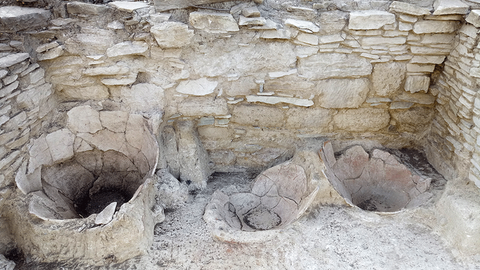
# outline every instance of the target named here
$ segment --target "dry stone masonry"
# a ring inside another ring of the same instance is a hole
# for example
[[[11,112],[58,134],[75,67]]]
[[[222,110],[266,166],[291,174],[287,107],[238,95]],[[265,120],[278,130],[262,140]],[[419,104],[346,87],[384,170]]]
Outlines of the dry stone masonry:
[[[45,254],[62,253],[54,248],[36,251],[34,241],[52,241],[41,237],[28,239],[15,229],[17,223],[40,233],[49,231],[48,226],[36,228],[30,218],[22,218],[14,209],[40,214],[40,219],[77,219],[86,226],[113,226],[122,210],[110,204],[98,215],[80,219],[76,209],[55,203],[76,199],[77,193],[65,200],[66,193],[76,193],[58,177],[52,182],[43,176],[56,174],[52,168],[72,166],[96,177],[85,181],[89,187],[104,171],[100,167],[122,168],[121,172],[141,171],[140,181],[124,179],[115,185],[125,187],[134,198],[139,186],[130,187],[131,182],[149,187],[133,206],[126,227],[139,225],[133,219],[147,216],[145,226],[151,232],[137,232],[143,237],[133,252],[126,249],[115,255],[111,249],[83,254],[89,263],[120,262],[147,250],[155,222],[161,221],[164,207],[174,209],[186,201],[189,194],[204,189],[212,172],[260,172],[286,161],[290,161],[266,171],[257,178],[257,185],[275,169],[280,175],[286,167],[297,172],[304,188],[291,198],[279,191],[292,184],[281,177],[273,181],[278,191],[270,200],[285,200],[293,206],[274,210],[267,201],[260,212],[269,214],[271,223],[257,228],[266,229],[285,226],[298,217],[308,206],[342,201],[329,182],[316,174],[325,170],[315,151],[323,147],[320,142],[312,152],[299,154],[300,144],[321,138],[342,141],[375,141],[384,148],[416,148],[424,151],[430,163],[449,181],[437,207],[442,234],[462,255],[480,254],[480,219],[470,220],[469,216],[480,216],[480,50],[479,44],[480,4],[477,0],[377,1],[333,0],[321,1],[296,1],[260,0],[250,1],[192,0],[116,1],[100,4],[84,2],[52,0],[16,2],[0,7],[0,234],[0,254],[17,247],[36,260],[49,260]],[[254,195],[258,207],[263,199],[253,186],[251,193],[233,192],[217,193],[204,217],[218,239],[256,239],[251,233],[237,230],[249,227],[245,220],[252,209],[240,209]],[[105,159],[81,167],[78,155],[88,152],[112,156],[116,164],[106,164]],[[415,178],[407,188],[428,195],[428,183]],[[224,234],[218,231],[226,224],[235,229]],[[74,254],[75,249],[68,249],[62,259]],[[302,203],[314,191],[315,200]],[[30,200],[40,201],[38,205],[28,208]],[[229,201],[233,208],[221,208]],[[229,214],[241,222],[226,219]],[[158,158],[154,147],[160,146]]]

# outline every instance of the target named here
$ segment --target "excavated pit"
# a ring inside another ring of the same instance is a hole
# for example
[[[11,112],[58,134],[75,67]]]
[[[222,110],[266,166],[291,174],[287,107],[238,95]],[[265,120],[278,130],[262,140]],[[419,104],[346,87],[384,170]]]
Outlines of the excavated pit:
[[[433,196],[431,188],[432,178],[426,171],[427,165],[420,168],[418,160],[407,153],[396,150],[371,149],[370,154],[366,152],[362,146],[356,145],[340,152],[334,152],[331,142],[326,142],[319,153],[326,166],[325,174],[333,186],[348,204],[356,206],[366,211],[383,212],[397,212],[405,209],[414,208],[423,204],[430,200]],[[409,156],[412,164],[404,163]],[[434,176],[443,179],[439,174]],[[403,157],[403,161],[399,156]]]
[[[30,160],[21,167],[16,176],[16,184],[24,194],[25,199],[16,203],[16,224],[21,224],[14,231],[19,246],[25,254],[42,261],[52,261],[74,259],[88,261],[93,264],[102,264],[106,261],[120,262],[144,253],[153,239],[153,226],[164,219],[163,209],[153,208],[155,201],[155,190],[152,177],[157,165],[158,155],[158,146],[143,116],[118,111],[96,112],[88,106],[74,108],[68,112],[68,127],[43,136],[33,141],[30,151]],[[86,112],[90,113],[89,117],[85,117]],[[99,123],[92,128],[92,123]]]

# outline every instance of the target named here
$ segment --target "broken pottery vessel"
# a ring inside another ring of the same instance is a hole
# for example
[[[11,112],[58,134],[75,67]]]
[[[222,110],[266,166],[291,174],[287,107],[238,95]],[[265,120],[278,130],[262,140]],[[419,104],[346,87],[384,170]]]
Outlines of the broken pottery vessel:
[[[320,152],[320,156],[325,163],[326,168],[325,173],[328,179],[349,205],[357,206],[364,210],[379,212],[395,212],[405,209],[416,207],[428,201],[433,195],[428,191],[430,187],[431,178],[425,177],[413,172],[406,166],[398,161],[396,157],[385,151],[378,149],[372,149],[370,156],[361,146],[357,145],[347,149],[339,158],[336,158],[331,142],[326,142]]]
[[[247,243],[268,240],[276,234],[276,229],[284,228],[304,214],[307,209],[313,205],[322,204],[330,204],[339,202],[341,198],[322,173],[324,166],[316,153],[312,151],[298,151],[292,159],[266,170],[255,178],[250,192],[235,192],[235,187],[228,187],[214,192],[211,202],[206,206],[204,220],[210,225],[214,237],[222,241]]]
[[[158,160],[158,145],[151,133],[143,116],[119,111],[96,111],[88,106],[75,107],[68,112],[67,128],[62,129],[40,137],[32,141],[30,147],[30,160],[22,165],[16,175],[16,183],[19,190],[19,199],[13,202],[10,213],[13,233],[18,246],[25,255],[44,262],[67,260],[78,260],[94,264],[103,264],[107,262],[120,262],[146,252],[153,239],[153,226],[164,219],[163,210],[153,213],[152,209],[155,202],[154,182],[152,178]]]

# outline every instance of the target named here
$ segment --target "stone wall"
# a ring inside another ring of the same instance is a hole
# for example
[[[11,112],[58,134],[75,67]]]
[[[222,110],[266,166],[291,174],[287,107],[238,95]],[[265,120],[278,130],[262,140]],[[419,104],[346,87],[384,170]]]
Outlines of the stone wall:
[[[87,105],[98,111],[122,110],[144,115],[161,134],[161,128],[178,120],[195,120],[199,135],[217,170],[232,170],[248,167],[266,167],[279,157],[291,155],[296,141],[321,136],[350,139],[371,138],[393,147],[428,145],[428,152],[432,160],[449,159],[451,163],[435,162],[444,172],[458,170],[458,162],[470,159],[476,140],[474,121],[475,75],[470,75],[470,67],[475,65],[473,50],[477,34],[472,25],[477,12],[471,12],[466,25],[463,21],[474,3],[457,1],[416,2],[382,1],[365,2],[355,6],[352,1],[326,1],[319,3],[282,4],[276,1],[238,1],[163,12],[156,11],[154,6],[139,2],[112,2],[104,6],[78,2],[66,2],[64,16],[50,20],[47,28],[31,33],[23,33],[25,50],[39,63],[29,68],[33,75],[20,74],[19,89],[29,90],[35,82],[22,82],[22,77],[44,77],[42,101],[31,97],[33,90],[14,96],[15,102],[2,107],[2,121],[10,121],[2,126],[11,127],[22,119],[33,119],[29,110],[35,110],[34,131],[2,129],[1,138],[21,138],[27,143],[31,137],[39,137],[42,120],[54,107],[59,111],[54,121],[49,122],[50,133],[65,126],[66,112],[77,106]],[[16,143],[1,142],[6,167],[24,153]],[[59,102],[58,107],[49,96],[51,85]],[[13,87],[11,71],[2,79]],[[22,161],[18,161],[11,169],[15,171]]]
[[[279,6],[280,10],[273,10],[272,5],[249,2],[223,4],[224,11],[205,9],[189,9],[160,14],[147,4],[115,2],[103,6],[69,1],[66,6],[70,18],[54,19],[48,29],[49,38],[38,39],[37,58],[46,70],[46,79],[51,83],[62,102],[69,105],[95,101],[99,110],[121,109],[135,112],[167,122],[180,118],[197,120],[199,134],[217,167],[246,167],[258,164],[266,164],[292,149],[292,143],[300,138],[327,135],[350,138],[369,136],[396,146],[407,146],[425,136],[434,115],[435,96],[429,89],[432,73],[451,51],[455,35],[469,7],[464,4],[452,7],[438,6],[432,16],[430,9],[402,2],[384,3],[382,7],[387,10],[333,11],[317,3],[304,7]]]

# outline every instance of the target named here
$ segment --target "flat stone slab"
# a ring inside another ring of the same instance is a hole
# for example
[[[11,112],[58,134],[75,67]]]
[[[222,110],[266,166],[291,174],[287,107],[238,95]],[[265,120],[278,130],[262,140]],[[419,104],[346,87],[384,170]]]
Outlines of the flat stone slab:
[[[6,68],[12,66],[25,60],[30,57],[28,53],[18,53],[14,54],[11,54],[4,57],[0,58],[0,68]]]
[[[179,9],[188,7],[192,6],[208,4],[215,3],[228,2],[225,0],[154,0],[154,4],[156,9],[159,11],[164,11],[174,9]]]
[[[119,10],[125,11],[132,12],[138,9],[147,8],[150,6],[146,3],[140,2],[132,2],[118,1],[114,1],[116,2],[111,2],[107,5],[109,5]]]
[[[14,32],[27,29],[36,28],[40,28],[46,26],[51,15],[50,11],[42,9],[36,8],[31,8],[15,6],[7,6],[3,7],[0,7],[0,31]]]
[[[389,12],[372,10],[366,11],[355,11],[350,13],[350,19],[348,27],[353,30],[371,30],[378,29],[382,27],[387,24],[391,24],[395,23],[395,15]]]

